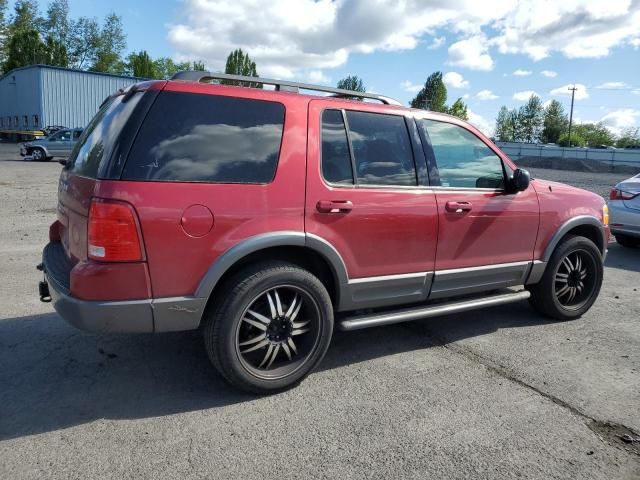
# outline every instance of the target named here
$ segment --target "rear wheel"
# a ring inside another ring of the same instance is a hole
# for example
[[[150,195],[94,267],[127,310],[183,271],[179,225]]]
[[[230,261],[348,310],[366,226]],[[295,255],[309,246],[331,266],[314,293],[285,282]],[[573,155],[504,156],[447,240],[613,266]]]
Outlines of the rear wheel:
[[[594,243],[587,238],[575,236],[568,236],[559,244],[551,257],[544,274],[540,282],[529,287],[531,294],[530,303],[540,312],[550,317],[560,320],[571,320],[579,317],[589,310],[597,298],[601,287],[603,276],[603,270],[601,253]]]
[[[627,235],[621,234],[615,234],[616,242],[622,246],[628,248],[632,248],[640,246],[640,239],[632,237]]]
[[[333,312],[330,297],[322,283],[311,273],[294,265],[280,262],[253,266],[243,270],[228,281],[220,295],[220,299],[213,307],[205,320],[204,337],[206,348],[211,361],[226,380],[237,388],[254,393],[271,393],[286,389],[297,384],[323,359],[330,342],[333,326]]]

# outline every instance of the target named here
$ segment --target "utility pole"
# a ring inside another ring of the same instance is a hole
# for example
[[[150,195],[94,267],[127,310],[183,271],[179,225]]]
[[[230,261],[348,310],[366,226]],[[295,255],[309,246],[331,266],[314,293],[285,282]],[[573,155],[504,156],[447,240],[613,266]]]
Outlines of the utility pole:
[[[571,131],[572,127],[572,121],[574,104],[574,100],[575,92],[577,89],[574,83],[574,86],[568,88],[568,90],[572,92],[571,95],[571,106],[570,111],[569,132],[569,147],[573,146],[572,145]]]

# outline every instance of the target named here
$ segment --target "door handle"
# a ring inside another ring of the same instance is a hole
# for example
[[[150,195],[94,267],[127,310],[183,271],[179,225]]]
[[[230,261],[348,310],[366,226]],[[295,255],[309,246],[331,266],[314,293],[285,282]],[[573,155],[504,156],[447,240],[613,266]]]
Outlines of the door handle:
[[[321,213],[346,213],[350,212],[353,208],[353,203],[350,201],[339,201],[323,200],[319,200],[316,206],[317,211]]]
[[[460,214],[468,212],[472,210],[472,203],[464,201],[457,202],[459,201],[448,201],[445,205],[446,211],[454,213]]]

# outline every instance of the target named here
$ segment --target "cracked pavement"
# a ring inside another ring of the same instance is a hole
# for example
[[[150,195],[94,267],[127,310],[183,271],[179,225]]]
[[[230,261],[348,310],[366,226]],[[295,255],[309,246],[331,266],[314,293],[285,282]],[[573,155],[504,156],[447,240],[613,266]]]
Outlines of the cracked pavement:
[[[640,479],[640,456],[637,443],[622,442],[624,432],[637,437],[640,429],[640,253],[611,244],[601,296],[587,316],[569,323],[547,322],[531,310],[526,302],[386,327],[336,334],[322,366],[297,388],[279,395],[255,398],[228,388],[210,365],[198,332],[151,335],[91,335],[72,328],[37,298],[37,265],[55,210],[55,193],[60,166],[54,163],[15,162],[13,151],[0,143],[0,175],[0,209],[5,227],[0,230],[0,437],[0,478],[243,478],[477,478]],[[535,171],[538,176],[554,179],[555,172]]]

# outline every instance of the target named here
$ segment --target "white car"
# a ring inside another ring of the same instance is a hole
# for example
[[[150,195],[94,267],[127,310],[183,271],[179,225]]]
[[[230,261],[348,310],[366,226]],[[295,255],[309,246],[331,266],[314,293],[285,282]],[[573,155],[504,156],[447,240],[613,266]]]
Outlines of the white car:
[[[640,173],[617,184],[611,191],[608,204],[610,215],[610,228],[618,243],[625,247],[633,247],[640,246]]]

